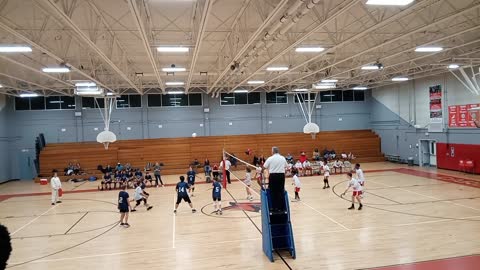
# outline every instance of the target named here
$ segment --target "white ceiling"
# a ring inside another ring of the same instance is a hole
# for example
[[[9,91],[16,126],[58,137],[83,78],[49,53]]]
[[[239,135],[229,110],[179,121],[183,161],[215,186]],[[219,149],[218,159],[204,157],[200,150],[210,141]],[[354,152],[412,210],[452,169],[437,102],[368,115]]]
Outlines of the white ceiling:
[[[447,72],[446,65],[452,63],[469,64],[480,59],[480,0],[417,0],[407,6],[399,7],[366,5],[365,0],[116,0],[0,0],[0,44],[24,44],[32,47],[32,53],[0,54],[0,92],[15,95],[25,90],[40,91],[46,95],[62,93],[73,94],[73,80],[93,80],[107,89],[121,93],[128,92],[147,93],[165,91],[165,81],[183,81],[188,87],[187,91],[199,90],[209,93],[228,92],[239,88],[260,91],[286,90],[308,86],[326,78],[338,79],[338,87],[344,89],[359,85],[373,87],[391,84],[391,78],[400,75],[416,78]],[[156,46],[181,45],[191,48],[188,53],[158,53]],[[63,63],[71,67],[72,71],[67,74],[48,74],[41,72],[42,67],[57,66]],[[320,53],[296,53],[295,47],[308,45],[322,46],[326,50]],[[435,53],[414,53],[416,46],[439,45],[445,50]],[[362,71],[360,67],[378,61],[386,67],[380,71]],[[160,69],[173,65],[186,68],[186,72],[167,74]],[[288,71],[274,72],[264,71],[269,66],[290,66]],[[247,80],[264,80],[265,84],[252,86],[247,84]],[[239,63],[233,72],[230,67],[235,62]]]

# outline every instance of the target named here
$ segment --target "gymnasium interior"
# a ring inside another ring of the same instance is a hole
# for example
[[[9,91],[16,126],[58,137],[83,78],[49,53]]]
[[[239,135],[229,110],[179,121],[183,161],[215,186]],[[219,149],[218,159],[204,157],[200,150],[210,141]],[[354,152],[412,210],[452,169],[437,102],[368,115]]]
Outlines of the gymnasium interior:
[[[480,266],[480,0],[0,0],[0,230],[0,269],[52,269],[281,269],[474,270]],[[119,220],[119,195],[122,183],[105,185],[108,168],[132,168],[125,190],[133,199],[140,182],[151,210],[142,203],[128,216],[129,227]],[[279,214],[272,210],[271,190],[265,182],[271,176],[265,163],[274,148],[291,163],[285,169],[285,209]],[[196,172],[195,190],[189,190],[192,207],[182,201],[174,214],[179,179],[191,169]],[[364,178],[362,206],[353,202],[351,178]],[[216,211],[212,197],[217,181],[221,186],[221,211]],[[61,183],[61,195],[54,185],[54,172]],[[155,181],[155,174],[161,175],[161,184]],[[324,178],[328,177],[329,188],[324,188]],[[293,198],[296,190],[301,199]]]

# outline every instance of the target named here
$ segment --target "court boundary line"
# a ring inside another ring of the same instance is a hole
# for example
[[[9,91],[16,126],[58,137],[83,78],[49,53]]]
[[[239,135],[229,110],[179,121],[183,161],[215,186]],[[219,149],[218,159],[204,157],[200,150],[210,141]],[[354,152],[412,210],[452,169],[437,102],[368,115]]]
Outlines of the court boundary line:
[[[171,216],[173,216],[172,235],[172,248],[175,249],[176,232],[176,215],[175,213]],[[174,208],[175,210],[176,202],[176,197],[174,193],[173,198],[174,204]]]
[[[58,204],[55,204],[55,205],[49,208],[49,209],[38,216],[34,218],[30,221],[22,226],[13,232],[9,234],[11,235],[9,236],[13,236],[14,235],[25,228],[50,211],[55,208]]]
[[[375,269],[379,270],[387,268],[395,267],[400,266],[404,266],[415,265],[415,264],[431,262],[438,261],[446,261],[450,260],[455,259],[470,257],[476,257],[480,256],[480,254],[477,253],[465,255],[451,257],[436,259],[432,259],[428,260],[418,261],[407,263],[403,263],[388,265],[381,266],[370,268],[358,268],[355,270],[375,270]]]
[[[89,212],[88,211],[83,215],[64,233],[64,235],[68,234],[68,232],[74,228]]]

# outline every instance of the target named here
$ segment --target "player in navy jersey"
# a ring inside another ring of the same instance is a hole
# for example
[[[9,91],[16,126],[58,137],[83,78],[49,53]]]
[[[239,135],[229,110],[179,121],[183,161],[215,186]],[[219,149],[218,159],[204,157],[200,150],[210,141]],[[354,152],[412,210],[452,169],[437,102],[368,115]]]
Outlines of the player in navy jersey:
[[[139,170],[141,169],[136,169],[135,174],[134,174],[137,181],[140,180],[144,179],[143,178],[143,173]]]
[[[188,194],[189,186],[186,182],[185,184],[185,178],[184,176],[180,176],[180,182],[177,183],[176,187],[177,195],[177,199],[175,207],[174,213],[176,213],[179,205],[182,200],[183,200],[189,204],[192,210],[192,213],[195,213],[196,211],[193,207],[193,205],[190,199]]]
[[[150,175],[148,171],[145,173],[145,182],[148,181],[150,182],[150,186],[153,186],[153,179],[151,175]]]
[[[212,199],[213,197],[214,210],[215,214],[219,215],[218,214],[222,215],[221,200],[221,193],[222,187],[219,178],[215,178],[215,181],[213,182]]]
[[[129,199],[129,195],[126,191],[127,186],[126,185],[122,185],[122,189],[119,193],[118,198],[118,208],[120,212],[120,225],[125,227],[127,228],[131,226],[128,224],[128,220],[130,208],[131,208]]]
[[[123,185],[121,184],[122,180],[122,176],[121,171],[116,171],[114,175],[114,187],[115,189],[118,182],[120,188]]]
[[[193,169],[191,165],[189,168],[189,171],[187,173],[188,183],[192,198],[193,197],[194,197],[195,183],[195,179],[196,173]]]

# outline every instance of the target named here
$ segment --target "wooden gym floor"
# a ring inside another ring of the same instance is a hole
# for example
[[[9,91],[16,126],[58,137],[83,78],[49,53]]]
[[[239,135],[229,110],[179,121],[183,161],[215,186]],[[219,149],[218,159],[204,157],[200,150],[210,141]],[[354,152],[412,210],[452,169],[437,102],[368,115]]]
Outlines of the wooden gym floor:
[[[52,207],[50,201],[49,186],[40,186],[29,181],[11,182],[0,186],[0,222],[8,227],[13,239],[13,252],[9,262],[9,269],[201,269],[360,269],[372,268],[385,269],[477,269],[480,262],[480,207],[480,177],[455,172],[406,166],[388,163],[363,164],[367,181],[367,191],[362,212],[346,210],[350,203],[339,196],[346,187],[346,175],[332,175],[330,181],[332,188],[324,191],[321,176],[302,177],[301,202],[291,202],[291,210],[297,255],[296,261],[283,252],[272,264],[263,254],[260,234],[261,220],[258,210],[258,194],[254,203],[247,203],[244,185],[238,182],[232,183],[222,195],[224,211],[223,217],[212,213],[210,184],[198,184],[192,201],[198,212],[194,215],[183,202],[176,217],[172,212],[175,198],[174,185],[179,176],[163,177],[169,185],[163,188],[146,188],[151,195],[148,201],[155,207],[148,213],[143,206],[130,215],[131,228],[118,227],[119,215],[116,210],[117,191],[95,191],[97,183],[63,183],[65,193],[62,203]],[[286,188],[292,196],[293,189],[288,178]],[[240,178],[244,172],[235,172]]]

